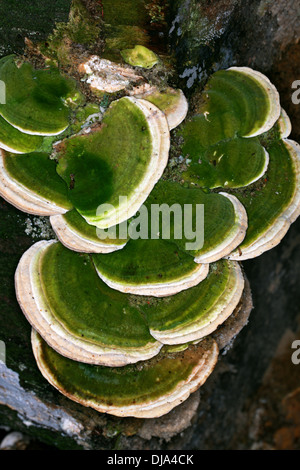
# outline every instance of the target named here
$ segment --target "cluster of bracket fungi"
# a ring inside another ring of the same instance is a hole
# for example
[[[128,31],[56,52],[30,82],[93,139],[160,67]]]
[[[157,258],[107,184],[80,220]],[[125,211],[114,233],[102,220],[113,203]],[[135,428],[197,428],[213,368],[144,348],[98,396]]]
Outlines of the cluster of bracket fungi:
[[[99,106],[85,100],[74,79],[64,76],[53,66],[38,70],[13,55],[0,60],[0,79],[6,83],[6,104],[0,105],[0,195],[25,213],[49,217],[57,239],[37,242],[21,257],[15,276],[16,295],[22,310],[32,326],[32,345],[37,364],[45,378],[62,393],[77,402],[117,416],[156,417],[167,413],[202,385],[213,370],[219,356],[219,347],[215,335],[239,310],[245,290],[245,278],[239,261],[258,256],[278,244],[300,212],[299,145],[288,138],[291,128],[289,118],[281,108],[277,90],[264,75],[246,67],[235,67],[212,74],[203,92],[195,115],[187,118],[188,104],[182,91],[169,88],[159,90],[138,74],[139,67],[152,68],[159,58],[141,45],[122,54],[127,66],[93,56],[79,66],[79,71],[94,92],[114,93],[124,89],[126,96],[112,102],[104,114]],[[150,208],[152,204],[204,205],[204,242],[202,248],[186,250],[186,238],[177,239],[171,228],[168,240],[162,237],[160,226],[156,238],[121,237],[120,225],[136,219],[142,206]],[[183,141],[181,152],[186,162],[181,174],[181,184],[162,177],[168,161],[173,128]],[[114,237],[99,237],[99,232],[114,228]],[[96,210],[102,204],[108,204],[106,212]]]

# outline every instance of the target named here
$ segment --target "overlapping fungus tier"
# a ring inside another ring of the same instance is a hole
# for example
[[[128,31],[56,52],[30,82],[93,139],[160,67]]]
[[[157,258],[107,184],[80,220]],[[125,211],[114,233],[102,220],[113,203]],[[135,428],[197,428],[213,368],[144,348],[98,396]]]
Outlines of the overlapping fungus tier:
[[[44,152],[33,152],[26,154],[16,156],[10,153],[0,150],[0,193],[2,197],[22,211],[35,215],[46,216],[65,213],[73,207],[68,197],[67,186],[59,176],[56,171],[56,162],[50,159],[48,154]]]
[[[2,150],[2,174],[0,191],[4,198],[24,211],[41,215],[58,215],[73,207],[91,224],[104,228],[115,225],[115,219],[120,223],[133,215],[144,201],[161,175],[167,163],[170,139],[168,125],[164,114],[148,101],[131,98],[124,98],[113,103],[105,115],[101,124],[93,126],[88,132],[65,139],[55,147],[58,164],[40,152],[26,154],[14,159]],[[101,204],[110,204],[112,209],[103,213],[96,213]],[[45,175],[50,177],[45,179]]]
[[[228,262],[222,260],[211,264],[207,277],[200,283],[196,286],[181,292],[169,298],[167,297],[161,299],[154,305],[143,304],[142,310],[147,320],[152,336],[164,344],[180,344],[192,341],[196,341],[214,332],[233,312],[237,306],[241,298],[244,287],[244,278],[240,267],[237,262]]]
[[[19,303],[28,320],[50,345],[64,355],[78,361],[115,366],[120,366],[141,360],[146,360],[158,353],[162,345],[156,341],[150,334],[149,329],[141,313],[129,304],[126,295],[111,289],[104,283],[99,278],[88,255],[83,255],[66,249],[59,243],[42,241],[37,243],[26,252],[21,259],[16,272],[16,292]]]
[[[256,257],[276,246],[282,239],[287,232],[290,226],[298,217],[300,213],[300,147],[298,143],[289,139],[279,139],[271,142],[267,147],[270,157],[270,162],[269,167],[260,186],[249,187],[250,190],[235,194],[247,210],[249,225],[245,239],[237,251],[235,251],[230,255],[230,259],[242,260]]]
[[[61,75],[55,67],[35,71],[30,64],[10,56],[0,60],[0,79],[7,84],[5,105],[0,106],[0,195],[20,209],[31,214],[48,215],[58,240],[37,242],[23,254],[15,274],[16,293],[20,306],[33,328],[32,343],[38,366],[47,380],[62,393],[78,403],[118,416],[153,417],[165,414],[184,400],[205,381],[214,368],[218,355],[218,346],[211,336],[240,308],[245,285],[242,269],[237,261],[257,256],[278,243],[300,212],[300,146],[288,138],[292,128],[289,119],[280,106],[279,96],[273,84],[262,74],[246,67],[236,67],[215,73],[207,83],[195,115],[184,122],[178,134],[183,138],[182,154],[187,165],[181,176],[188,187],[161,178],[168,161],[171,131],[187,117],[188,104],[183,92],[166,86],[162,89],[153,86],[135,69],[94,56],[80,66],[93,90],[109,92],[121,91],[127,96],[112,102],[102,117],[92,102],[72,115],[71,108],[76,107],[82,98],[74,81]],[[124,61],[135,67],[152,68],[161,60],[143,44],[120,47],[121,30],[112,23],[106,53],[122,55]],[[160,210],[167,207],[169,212],[156,220],[152,216],[153,205]],[[77,117],[89,109],[95,114],[91,124]],[[133,26],[130,17],[124,27],[131,31]]]
[[[233,68],[215,73],[208,82],[197,110],[197,114],[183,125],[182,134],[184,139],[183,154],[191,160],[183,177],[193,185],[218,191],[224,190],[239,200],[245,208],[248,216],[248,227],[245,238],[228,258],[242,260],[257,256],[278,244],[300,213],[299,164],[299,145],[288,139],[291,129],[290,121],[280,106],[279,96],[273,84],[261,73],[245,67],[233,67]]]
[[[35,71],[27,61],[17,66],[17,60],[15,56],[9,56],[1,59],[0,64],[0,78],[5,84],[6,97],[5,104],[0,104],[0,115],[9,124],[2,128],[1,133],[6,145],[13,151],[22,152],[29,146],[29,150],[33,151],[39,146],[40,140],[36,136],[47,136],[60,134],[68,127],[70,110],[67,104],[69,100],[75,99],[78,95],[75,82],[62,76],[55,67]],[[10,126],[20,131],[19,134],[12,130]],[[30,139],[29,135],[35,136]]]
[[[244,237],[247,226],[247,218],[244,208],[235,197],[229,197],[225,194],[207,194],[199,189],[186,189],[179,185],[164,181],[160,181],[149,196],[143,209],[140,209],[142,219],[132,219],[138,229],[138,235],[146,239],[135,239],[134,228],[129,227],[129,237],[132,237],[122,250],[106,255],[95,255],[93,259],[99,276],[111,287],[124,292],[141,295],[163,296],[175,294],[198,284],[204,280],[209,270],[209,264],[231,253],[232,249],[240,244]],[[171,209],[156,221],[152,212],[154,206],[161,208],[166,207]],[[188,228],[186,211],[187,204],[191,208]],[[202,219],[198,211],[199,206],[205,209]]]
[[[109,366],[120,366],[146,359],[157,355],[163,344],[180,344],[201,339],[213,331],[230,316],[240,301],[244,287],[244,278],[238,263],[224,260],[211,265],[207,277],[196,286],[185,290],[175,295],[161,298],[139,296],[139,302],[134,301],[136,296],[122,293],[106,285],[99,277],[90,256],[70,251],[56,241],[43,241],[35,244],[22,256],[16,272],[16,292],[19,303],[24,313],[31,324],[49,344],[61,354],[78,361]]]
[[[141,418],[147,418],[158,417],[165,414],[188,398],[189,395],[203,384],[212,371],[218,358],[218,348],[215,340],[205,340],[198,345],[190,346],[182,352],[173,353],[165,347],[158,356],[145,362],[121,368],[94,366],[73,361],[60,355],[48,346],[33,329],[32,338],[33,350],[38,366],[46,379],[63,394],[82,405],[92,407],[99,411],[123,417],[130,416]]]

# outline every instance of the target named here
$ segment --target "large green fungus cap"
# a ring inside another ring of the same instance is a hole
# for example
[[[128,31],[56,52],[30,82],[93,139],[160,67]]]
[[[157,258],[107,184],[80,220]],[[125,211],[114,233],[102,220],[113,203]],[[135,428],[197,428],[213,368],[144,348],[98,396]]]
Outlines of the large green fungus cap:
[[[231,196],[235,196],[247,210],[248,226],[246,236],[240,245],[229,255],[230,259],[243,260],[257,256],[277,245],[286,233],[290,225],[300,214],[299,149],[298,144],[288,139],[291,129],[291,124],[287,115],[280,107],[278,94],[275,88],[265,76],[246,67],[236,68],[220,71],[211,77],[200,101],[196,115],[184,125],[181,132],[184,139],[183,151],[188,167],[183,173],[184,179],[195,186],[207,188],[224,188]]]
[[[129,295],[110,288],[98,276],[90,256],[70,251],[58,242],[52,240],[38,242],[26,251],[19,263],[15,277],[17,299],[25,315],[30,323],[53,348],[66,357],[82,362],[110,366],[121,366],[154,357],[164,344],[180,344],[200,339],[212,332],[231,315],[240,300],[244,286],[244,279],[238,263],[234,261],[223,260],[211,265],[208,276],[196,286],[171,296],[160,298]]]
[[[69,198],[79,213],[91,224],[103,229],[119,224],[134,215],[145,200],[160,177],[167,163],[170,137],[167,121],[163,113],[147,101],[126,97],[112,103],[105,115],[101,124],[89,133],[83,135],[79,135],[62,142],[58,157],[59,161],[57,171],[67,184],[69,188],[68,192]]]
[[[64,78],[57,69],[52,68],[39,70],[34,70],[32,66],[26,62],[18,67],[14,56],[8,56],[0,60],[0,79],[5,83],[6,91],[6,103],[0,105],[0,115],[11,125],[24,133],[39,135],[56,135],[62,132],[68,127],[69,121],[69,108],[66,103],[70,99],[75,99],[78,94],[73,80]],[[19,135],[18,145],[29,145],[29,141],[22,140]],[[12,133],[8,127],[6,138],[13,137]],[[34,139],[31,143],[33,146]]]
[[[222,139],[220,137],[232,138],[236,134],[242,137],[250,138],[261,134],[271,129],[280,116],[280,106],[279,95],[275,87],[266,76],[256,71],[246,67],[233,67],[227,70],[221,70],[212,75],[204,91],[204,100],[198,109],[203,112],[204,118],[207,122],[214,126],[215,139],[215,143]],[[213,131],[210,125],[210,140]]]
[[[257,136],[271,129],[279,117],[280,113],[279,97],[277,91],[267,78],[257,72],[247,68],[241,67],[217,72],[211,77],[203,94],[195,116],[185,124],[182,134],[185,142],[183,148],[183,155],[188,156],[189,165],[185,175],[186,179],[202,187],[214,188],[218,187],[229,188],[237,188],[246,186],[256,181],[263,176],[267,169],[269,161],[269,154],[261,144]]]
[[[60,355],[48,346],[33,329],[32,338],[33,351],[39,368],[46,379],[65,396],[85,406],[91,407],[101,412],[123,417],[130,416],[141,418],[150,418],[162,416],[187,399],[189,395],[204,383],[213,370],[218,358],[218,348],[216,343],[213,339],[203,341],[199,344],[190,346],[182,352],[171,352],[164,348],[158,356],[145,362],[141,362],[136,365],[130,365],[120,368],[111,368],[79,363],[66,358]]]
[[[270,157],[270,162],[268,170],[264,178],[259,184],[251,186],[243,191],[234,193],[247,210],[249,225],[246,236],[242,244],[230,255],[230,259],[243,260],[256,257],[278,245],[288,230],[291,224],[297,219],[300,214],[300,148],[299,144],[289,139],[270,140],[270,142],[267,147]]]
[[[74,209],[62,215],[54,215],[50,217],[50,220],[52,227],[61,243],[65,245],[69,249],[80,252],[93,253],[110,253],[114,251],[122,249],[126,245],[128,238],[126,234],[119,233],[119,227],[113,227],[110,231],[110,236],[107,236],[107,232],[87,223],[85,219]]]
[[[57,174],[55,161],[50,159],[47,153],[41,152],[34,152],[17,156],[2,150],[0,153],[0,195],[6,200],[24,212],[43,216],[47,216],[64,213],[72,208],[72,205],[68,199],[66,185]]]
[[[112,254],[104,255],[94,255],[93,260],[98,273],[102,280],[112,288],[116,289],[122,292],[134,294],[160,297],[165,296],[172,295],[196,285],[203,280],[207,276],[209,268],[208,263],[203,265],[195,263],[192,256],[178,249],[175,244],[165,240],[138,239],[129,241],[125,248]]]
[[[24,313],[31,324],[53,348],[69,358],[83,362],[112,366],[122,366],[126,364],[149,359],[158,353],[162,345],[151,336],[144,318],[136,306],[131,305],[127,296],[109,288],[98,276],[89,255],[76,253],[67,249],[59,243],[52,240],[51,242],[42,241],[35,244],[21,257],[15,276],[17,298]]]
[[[244,278],[239,264],[236,262],[224,260],[217,261],[209,266],[209,272],[206,278],[196,286],[169,297],[162,298],[148,303],[140,301],[140,308],[146,318],[151,333],[156,339],[164,344],[182,344],[191,341],[196,341],[214,332],[233,312],[240,301],[244,287]]]
[[[209,263],[219,260],[228,254],[241,243],[245,236],[247,225],[247,216],[244,208],[237,198],[225,193],[206,193],[200,189],[186,188],[177,183],[161,180],[156,185],[145,203],[149,215],[149,229],[151,238],[169,239],[181,250],[193,256],[197,263]],[[155,217],[158,212],[160,218]]]
[[[139,67],[147,69],[151,69],[155,65],[157,64],[159,60],[157,55],[152,51],[144,46],[140,45],[136,45],[133,49],[126,49],[120,52],[123,58],[126,63],[132,66]]]

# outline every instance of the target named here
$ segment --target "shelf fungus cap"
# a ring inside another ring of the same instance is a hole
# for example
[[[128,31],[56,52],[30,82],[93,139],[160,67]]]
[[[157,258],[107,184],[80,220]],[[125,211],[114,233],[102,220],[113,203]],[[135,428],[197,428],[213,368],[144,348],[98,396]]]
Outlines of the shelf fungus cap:
[[[168,239],[175,244],[179,250],[184,252],[193,257],[195,262],[201,264],[208,264],[216,261],[231,253],[244,239],[248,225],[246,212],[241,202],[234,196],[224,193],[208,193],[199,188],[187,188],[177,183],[161,180],[157,184],[145,202],[145,206],[151,215],[149,226],[154,234],[159,233],[158,238]],[[162,221],[167,221],[173,211],[175,224],[169,234],[165,229],[169,226]],[[156,212],[162,212],[162,217],[159,223],[155,224],[155,216]]]
[[[129,241],[125,248],[120,251],[107,255],[94,255],[93,259],[98,275],[108,286],[121,292],[138,295],[160,297],[170,296],[194,286],[198,284],[205,279],[209,271],[209,265],[205,264],[201,265],[194,262],[193,257],[177,249],[176,245],[165,240],[138,239]]]
[[[47,153],[31,153],[16,156],[0,149],[0,194],[5,200],[24,212],[31,214],[42,216],[48,216],[62,214],[71,209],[72,205],[68,199],[65,184],[57,174],[55,162],[49,159]]]
[[[271,129],[280,117],[281,110],[279,93],[276,88],[266,76],[260,72],[252,69],[248,67],[232,67],[227,70],[232,71],[246,76],[255,81],[264,91],[267,98],[267,106],[264,106],[266,110],[264,120],[262,120],[261,126],[256,129],[251,131],[243,137],[253,137],[261,134]]]
[[[57,135],[63,132],[69,126],[69,113],[68,100],[78,94],[74,81],[62,76],[57,69],[52,68],[39,70],[34,70],[32,66],[27,62],[22,63],[19,67],[16,64],[14,55],[2,58],[0,64],[0,79],[6,84],[6,103],[0,105],[0,114],[4,120],[21,132],[27,134],[48,136]]]
[[[61,356],[48,346],[33,329],[32,336],[32,347],[37,364],[44,377],[59,391],[72,400],[85,406],[93,408],[100,412],[122,417],[151,418],[162,416],[184,401],[205,382],[213,370],[218,358],[218,350],[217,343],[211,339],[204,340],[197,345],[192,345],[180,352],[173,352],[163,349],[157,357],[137,364],[120,368],[110,368],[78,363]]]
[[[41,136],[26,134],[20,131],[11,125],[4,119],[0,115],[0,148],[6,151],[16,154],[20,154],[32,152],[38,149],[41,145],[43,141],[43,137]]]
[[[150,90],[142,94],[136,95],[136,97],[142,98],[152,103],[160,109],[166,116],[170,130],[172,130],[180,125],[186,117],[188,110],[188,102],[182,90],[168,87],[167,89],[163,90],[153,89],[155,90]]]
[[[222,260],[210,265],[210,271],[206,278],[198,285],[169,298],[161,299],[160,302],[149,307],[145,305],[143,310],[148,322],[152,336],[162,343],[171,345],[182,344],[192,341],[196,341],[214,332],[234,311],[240,301],[244,288],[244,277],[238,262]]]
[[[71,359],[86,363],[97,364],[113,367],[119,367],[142,360],[146,360],[158,354],[162,345],[151,336],[147,325],[142,315],[135,306],[131,305],[126,296],[110,289],[100,280],[88,256],[70,251],[54,240],[38,242],[26,251],[19,262],[15,275],[16,295],[21,308],[31,325],[36,329],[49,345],[61,354]]]
[[[64,246],[71,250],[86,253],[98,253],[107,254],[124,248],[128,240],[126,235],[118,237],[118,227],[112,227],[110,236],[106,236],[106,232],[99,229],[94,226],[87,223],[83,217],[74,209],[73,210],[61,215],[54,215],[50,217],[50,223],[57,237]],[[111,234],[113,229],[115,234]]]
[[[278,245],[287,232],[291,224],[300,216],[300,145],[296,142],[286,138],[273,142],[269,150],[271,159],[269,172],[266,179],[264,188],[258,193],[257,197],[250,200],[245,196],[241,200],[250,214],[251,219],[250,230],[243,242],[239,247],[228,256],[229,259],[240,261],[257,257],[258,256]]]
[[[73,137],[62,142],[58,157],[57,172],[70,185],[70,174],[74,175],[74,183],[68,192],[69,199],[77,210],[89,224],[94,225],[101,229],[106,229],[119,224],[127,220],[137,212],[161,176],[167,164],[170,142],[170,133],[165,115],[154,105],[144,100],[139,100],[132,97],[125,97],[112,103],[110,107],[106,112],[100,125],[87,134]]]
[[[141,45],[136,45],[134,48],[121,51],[121,54],[125,62],[130,65],[135,67],[139,67],[147,69],[153,68],[159,61],[158,56],[152,51],[146,47]]]

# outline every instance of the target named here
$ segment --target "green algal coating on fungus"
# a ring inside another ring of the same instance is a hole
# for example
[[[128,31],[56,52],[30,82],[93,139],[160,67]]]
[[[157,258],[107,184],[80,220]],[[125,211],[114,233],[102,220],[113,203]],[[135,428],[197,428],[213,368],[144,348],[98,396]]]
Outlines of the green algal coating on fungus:
[[[119,207],[119,195],[130,197],[146,173],[152,149],[152,141],[148,124],[144,115],[130,99],[125,98],[113,103],[107,111],[99,128],[89,134],[74,137],[65,142],[61,151],[58,155],[58,163],[57,170],[59,174],[65,181],[69,187],[68,193],[70,199],[79,213],[91,222],[97,224],[97,220],[102,217],[97,215],[98,206],[104,203],[108,203],[115,207]],[[70,187],[71,175],[75,183]]]
[[[46,300],[58,322],[62,323],[68,332],[75,336],[97,344],[123,347],[141,347],[154,340],[150,335],[149,330],[140,312],[135,308],[129,306],[126,295],[111,289],[100,280],[88,255],[79,254],[68,250],[58,243],[50,246],[43,255],[40,264],[40,280]]]
[[[139,240],[130,240],[124,248],[120,251],[105,255],[93,255],[93,260],[97,269],[110,280],[125,284],[133,284],[137,286],[155,283],[163,283],[172,281],[192,273],[196,270],[197,265],[194,261],[193,257],[177,249],[176,245],[166,240],[137,239]]]
[[[66,104],[68,99],[72,99],[78,94],[74,80],[64,78],[57,69],[53,68],[38,70],[34,70],[30,64],[25,62],[19,67],[16,65],[14,56],[8,56],[0,60],[0,79],[6,84],[6,103],[0,105],[0,115],[13,126],[21,131],[29,134],[44,135],[55,135],[60,133],[66,129],[69,123],[69,109]]]
[[[120,52],[125,62],[132,66],[139,67],[147,69],[150,69],[155,66],[158,62],[158,56],[152,51],[144,46],[140,45],[136,45],[133,49],[126,49]]]
[[[188,379],[193,370],[199,362],[201,346],[191,346],[183,352],[171,353],[163,351],[155,358],[136,365],[130,365],[120,368],[114,368],[82,364],[68,359],[60,355],[48,346],[41,338],[37,337],[34,341],[38,341],[38,359],[45,372],[64,394],[70,395],[81,403],[95,407],[118,407],[122,412],[122,407],[130,406],[145,405],[172,393],[175,388]]]
[[[270,161],[268,169],[259,186],[250,187],[246,190],[239,192],[233,192],[247,210],[249,223],[246,236],[240,247],[241,251],[265,233],[268,228],[272,226],[285,209],[289,206],[295,191],[297,179],[296,178],[295,164],[288,149],[285,145],[284,141],[278,140],[271,143],[267,148],[270,157]]]
[[[57,174],[55,161],[50,159],[47,153],[35,152],[30,153],[17,156],[4,151],[3,158],[4,166],[10,177],[31,191],[33,195],[39,196],[67,210],[72,209],[72,205],[68,198],[66,185],[63,181]]]
[[[0,147],[5,149],[14,153],[25,153],[32,152],[36,150],[41,146],[43,141],[43,137],[35,135],[26,134],[22,132],[8,123],[5,119],[0,116]]]

